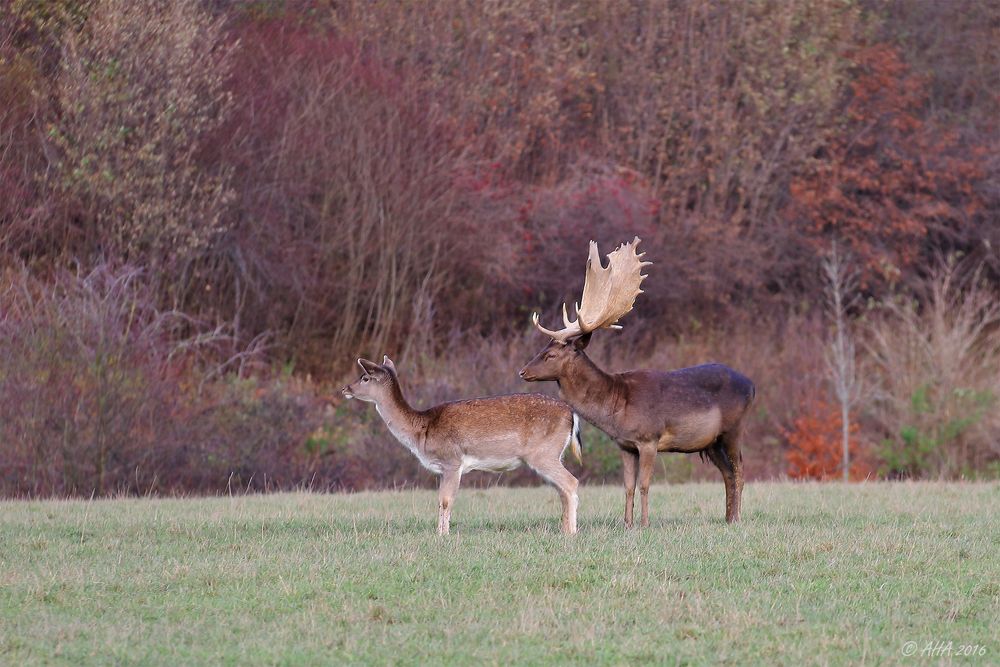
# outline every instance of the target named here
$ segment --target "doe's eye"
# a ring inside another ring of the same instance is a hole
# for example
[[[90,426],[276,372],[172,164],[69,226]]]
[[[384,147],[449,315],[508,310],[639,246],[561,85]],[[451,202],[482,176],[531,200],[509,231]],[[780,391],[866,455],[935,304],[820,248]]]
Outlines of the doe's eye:
[[[369,382],[370,378],[369,376],[366,376],[362,378],[362,382],[366,382],[365,383]]]

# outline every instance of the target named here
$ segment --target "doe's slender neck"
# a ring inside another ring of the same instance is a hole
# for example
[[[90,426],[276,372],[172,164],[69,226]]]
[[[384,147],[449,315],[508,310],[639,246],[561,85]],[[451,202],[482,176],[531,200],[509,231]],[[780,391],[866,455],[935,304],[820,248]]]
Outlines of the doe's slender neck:
[[[393,378],[390,384],[390,389],[388,397],[375,401],[377,410],[390,429],[414,426],[420,421],[421,413],[413,409],[406,399],[397,379]]]

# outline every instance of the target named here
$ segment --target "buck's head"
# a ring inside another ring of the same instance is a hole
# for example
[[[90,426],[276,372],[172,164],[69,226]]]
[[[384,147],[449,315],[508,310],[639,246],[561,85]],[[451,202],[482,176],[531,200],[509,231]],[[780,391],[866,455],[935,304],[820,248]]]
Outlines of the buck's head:
[[[520,378],[530,382],[537,381],[555,380],[565,375],[568,367],[583,355],[583,351],[589,343],[592,334],[588,333],[566,341],[552,339],[519,373]]]
[[[392,360],[384,356],[382,365],[362,358],[357,359],[363,371],[362,376],[356,381],[346,386],[341,391],[346,398],[354,398],[368,402],[382,402],[391,398],[395,387],[397,383],[396,370]]]
[[[528,381],[554,380],[564,376],[569,366],[582,357],[593,331],[602,328],[621,328],[616,322],[632,309],[636,297],[642,293],[640,285],[645,276],[641,274],[642,268],[650,263],[641,261],[642,255],[635,252],[640,239],[636,237],[632,242],[624,244],[608,255],[609,264],[606,268],[602,265],[597,244],[591,241],[581,304],[576,304],[576,320],[571,321],[565,303],[562,311],[564,328],[560,330],[550,330],[540,325],[537,313],[532,314],[532,322],[537,329],[552,339],[519,373],[520,377]]]

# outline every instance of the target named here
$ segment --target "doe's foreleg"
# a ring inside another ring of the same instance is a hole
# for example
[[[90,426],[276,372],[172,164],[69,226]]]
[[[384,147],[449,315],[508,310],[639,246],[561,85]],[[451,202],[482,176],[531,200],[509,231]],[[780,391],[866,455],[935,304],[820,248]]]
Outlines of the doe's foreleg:
[[[460,484],[462,474],[459,468],[445,470],[441,477],[439,489],[439,510],[438,535],[447,535],[450,531],[450,517],[454,499]]]

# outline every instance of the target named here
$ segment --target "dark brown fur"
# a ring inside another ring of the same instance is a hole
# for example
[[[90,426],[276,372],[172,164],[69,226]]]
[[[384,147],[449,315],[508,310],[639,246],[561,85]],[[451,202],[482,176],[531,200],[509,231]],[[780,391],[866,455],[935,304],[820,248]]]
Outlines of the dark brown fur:
[[[641,370],[615,374],[606,373],[587,357],[584,350],[590,338],[589,334],[564,342],[553,340],[521,370],[520,376],[527,381],[555,380],[559,384],[561,395],[579,415],[612,437],[621,448],[626,495],[625,524],[631,527],[636,483],[640,486],[643,526],[648,525],[648,492],[657,452],[698,453],[712,461],[722,474],[726,490],[726,519],[730,522],[739,521],[743,480],[741,443],[744,421],[755,396],[754,384],[739,372],[721,364],[709,364],[666,372]]]

